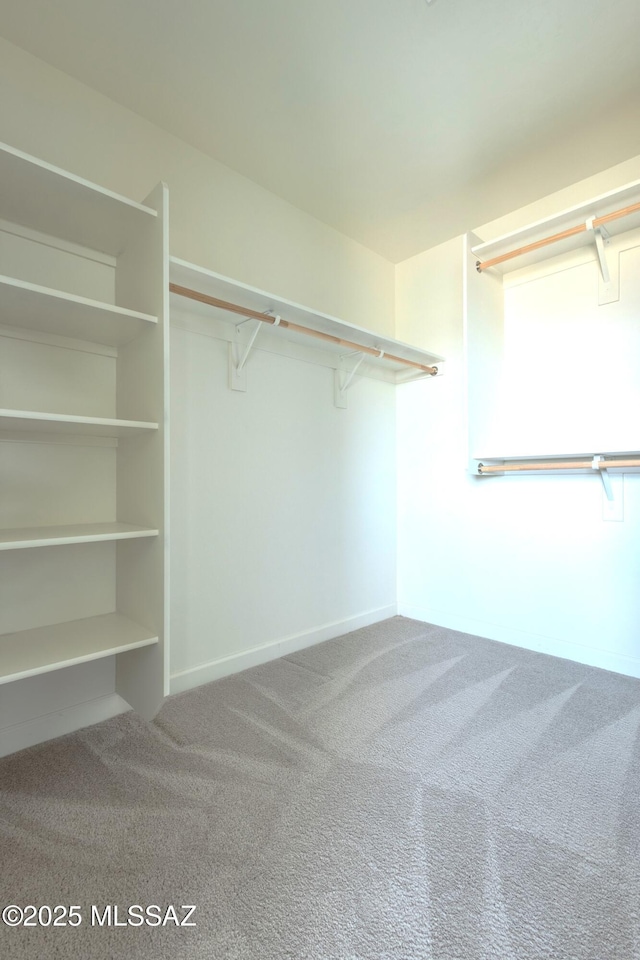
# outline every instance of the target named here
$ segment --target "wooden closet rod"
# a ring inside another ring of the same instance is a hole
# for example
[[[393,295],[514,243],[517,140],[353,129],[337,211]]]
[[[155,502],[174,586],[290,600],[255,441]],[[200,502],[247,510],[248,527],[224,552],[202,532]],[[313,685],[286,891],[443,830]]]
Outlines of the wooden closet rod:
[[[579,469],[601,469],[628,467],[640,467],[640,457],[635,458],[615,459],[605,459],[594,462],[593,458],[588,460],[584,459],[580,460],[555,461],[517,462],[485,465],[481,462],[478,466],[478,473],[484,474],[526,471]]]
[[[432,376],[438,375],[438,367],[426,365],[400,357],[378,350],[319,331],[314,330],[292,322],[280,319],[279,326],[319,339],[380,358],[382,356],[392,361],[419,369]],[[237,314],[246,318],[252,318],[272,325],[276,323],[276,317],[267,315],[239,305],[213,297],[195,290],[170,283],[169,288],[171,293]]]
[[[498,264],[541,248],[545,246],[587,231],[587,223],[582,223],[576,226],[508,252],[482,262],[478,261],[476,265],[478,272],[482,272],[487,269]],[[592,224],[594,229],[614,220],[631,214],[640,210],[640,202],[594,219]]]

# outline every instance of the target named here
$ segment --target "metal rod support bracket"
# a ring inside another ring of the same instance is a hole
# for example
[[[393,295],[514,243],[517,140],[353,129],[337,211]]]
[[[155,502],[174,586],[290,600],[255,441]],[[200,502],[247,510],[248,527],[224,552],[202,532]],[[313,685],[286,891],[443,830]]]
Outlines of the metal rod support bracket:
[[[237,365],[237,372],[240,373],[243,369],[250,354],[259,333],[263,325],[261,321],[256,321],[255,326],[241,359]]]
[[[229,385],[231,389],[239,391],[246,392],[247,387],[246,374],[246,364],[262,326],[264,325],[262,321],[256,320],[254,328],[243,350],[238,336],[240,327],[250,321],[244,321],[235,328],[236,339],[229,343]]]
[[[590,217],[585,224],[586,228],[593,236],[599,265],[598,302],[600,306],[618,301],[620,296],[619,277],[619,252],[614,250],[611,256],[607,256],[606,246],[610,243],[610,235],[604,225],[594,227],[594,217]]]
[[[353,384],[355,375],[365,358],[365,354],[359,351],[355,351],[340,357],[339,365],[334,372],[334,400],[337,407],[344,409],[347,407],[347,391]],[[355,357],[356,359],[350,370],[346,369],[345,361]]]
[[[592,234],[595,242],[596,250],[603,282],[607,285],[610,281],[610,276],[605,249],[605,238],[603,235],[604,228],[600,227],[594,229],[594,224],[595,216],[588,219],[585,224],[587,231]]]
[[[601,464],[605,459],[601,456],[597,455],[593,457],[592,466],[593,469],[598,471],[602,481],[604,493],[609,501],[613,501],[614,497],[613,489],[610,476],[606,467]]]

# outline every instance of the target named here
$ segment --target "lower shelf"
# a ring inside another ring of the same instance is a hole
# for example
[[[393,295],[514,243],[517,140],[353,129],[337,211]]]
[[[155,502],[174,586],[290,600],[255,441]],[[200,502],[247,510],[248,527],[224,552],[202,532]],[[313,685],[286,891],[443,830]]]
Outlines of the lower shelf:
[[[148,630],[118,613],[103,615],[0,636],[0,684],[6,683],[94,660],[157,643],[159,639]]]

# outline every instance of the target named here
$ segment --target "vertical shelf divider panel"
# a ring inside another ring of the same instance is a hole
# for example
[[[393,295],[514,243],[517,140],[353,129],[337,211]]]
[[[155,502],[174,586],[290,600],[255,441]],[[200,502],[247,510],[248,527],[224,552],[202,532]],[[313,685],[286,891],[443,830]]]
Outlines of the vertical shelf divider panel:
[[[146,719],[154,716],[168,691],[168,639],[167,635],[168,571],[168,295],[168,189],[160,183],[144,202],[158,213],[157,219],[144,222],[130,238],[116,266],[116,301],[158,317],[157,322],[135,339],[119,348],[117,371],[117,414],[125,419],[136,410],[141,417],[150,416],[160,426],[151,436],[119,440],[117,463],[117,514],[120,522],[150,523],[160,535],[143,543],[117,543],[116,588],[118,611],[159,637],[157,644],[119,654],[116,660],[116,692]]]

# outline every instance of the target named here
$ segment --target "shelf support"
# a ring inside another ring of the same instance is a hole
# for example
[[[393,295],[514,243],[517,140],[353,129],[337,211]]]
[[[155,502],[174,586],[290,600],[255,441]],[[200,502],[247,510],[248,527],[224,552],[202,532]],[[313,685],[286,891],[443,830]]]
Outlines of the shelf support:
[[[605,305],[619,300],[619,255],[615,254],[615,264],[609,265],[605,245],[611,241],[605,226],[594,226],[595,217],[590,217],[585,224],[587,232],[593,235],[600,270],[599,279],[599,305]]]
[[[334,370],[334,395],[335,405],[339,408],[346,409],[347,405],[347,391],[353,384],[355,375],[365,358],[365,354],[356,350],[355,352],[341,356],[339,367]],[[350,370],[345,370],[345,361],[351,358],[356,358]],[[383,356],[383,351],[381,351],[379,356]]]
[[[614,501],[614,494],[610,476],[605,465],[601,465],[604,460],[604,457],[597,455],[593,457],[592,466],[593,469],[598,471],[600,475],[605,496],[610,501]]]
[[[605,251],[605,240],[603,234],[603,228],[594,231],[594,235],[596,244],[596,248],[603,282],[606,284],[610,283],[610,274]]]
[[[262,327],[261,321],[256,321],[256,324],[250,338],[242,357],[237,365],[237,373],[240,374],[244,367],[254,345],[256,339]]]
[[[230,389],[245,392],[247,388],[246,371],[245,367],[264,322],[257,319],[244,350],[240,357],[241,344],[239,338],[240,327],[251,320],[247,319],[235,327],[235,340],[229,343],[229,383]],[[280,322],[280,317],[276,315],[273,325],[277,326]],[[270,316],[267,312],[264,316]]]

